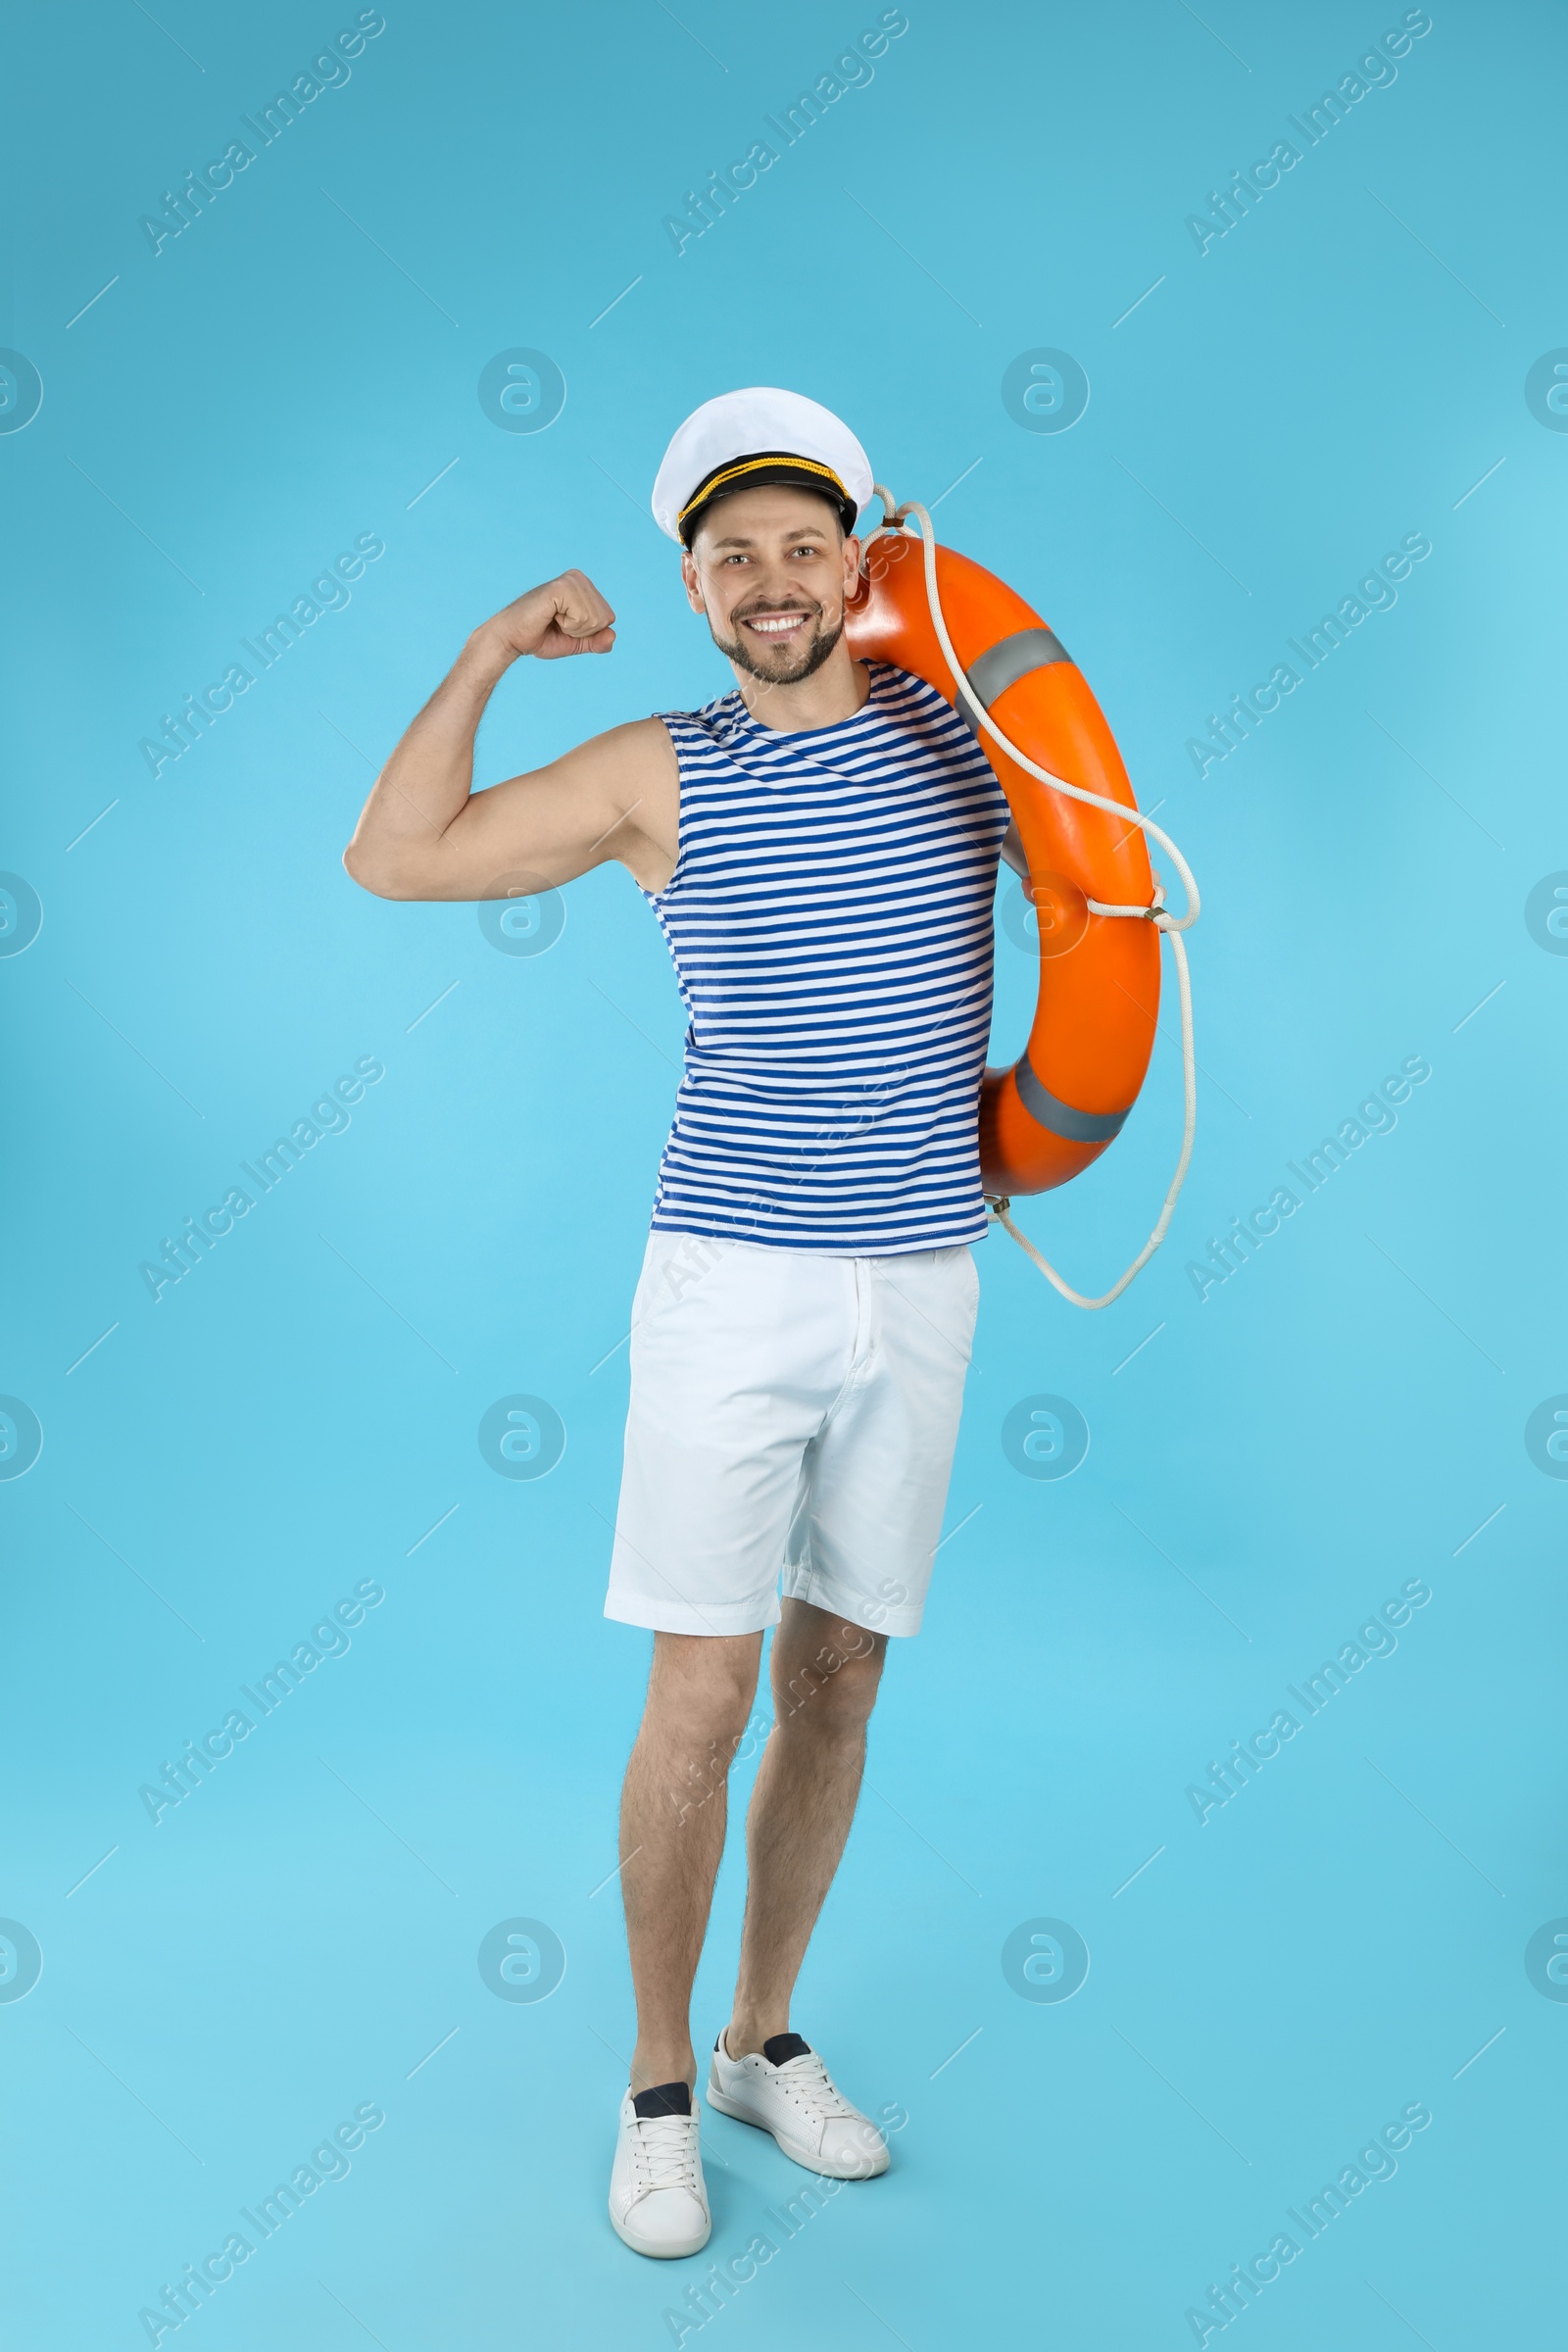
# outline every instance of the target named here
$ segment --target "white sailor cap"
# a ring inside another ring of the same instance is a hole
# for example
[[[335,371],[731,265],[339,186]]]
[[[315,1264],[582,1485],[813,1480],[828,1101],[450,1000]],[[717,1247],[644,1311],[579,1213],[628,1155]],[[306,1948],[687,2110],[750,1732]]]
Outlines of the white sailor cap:
[[[787,483],[817,490],[837,505],[847,533],[873,491],[870,463],[857,438],[838,417],[815,401],[783,389],[756,387],[724,394],[702,405],[677,430],[660,466],[651,501],[655,519],[665,534],[689,547],[702,512],[714,500],[741,489]]]

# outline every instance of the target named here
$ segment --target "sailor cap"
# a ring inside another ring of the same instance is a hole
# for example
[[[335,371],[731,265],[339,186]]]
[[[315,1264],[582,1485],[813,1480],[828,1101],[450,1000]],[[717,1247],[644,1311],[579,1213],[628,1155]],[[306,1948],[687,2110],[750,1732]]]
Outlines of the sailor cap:
[[[783,389],[756,387],[721,395],[702,405],[678,429],[665,452],[653,491],[652,510],[661,530],[689,548],[702,513],[717,499],[746,488],[789,484],[817,491],[837,507],[848,534],[873,489],[871,466],[860,444],[841,419],[816,402]]]

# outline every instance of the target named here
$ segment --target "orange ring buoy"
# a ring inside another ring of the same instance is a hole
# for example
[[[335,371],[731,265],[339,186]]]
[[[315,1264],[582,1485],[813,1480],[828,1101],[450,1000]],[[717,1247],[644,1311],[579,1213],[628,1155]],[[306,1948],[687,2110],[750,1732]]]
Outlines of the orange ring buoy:
[[[884,661],[925,679],[960,710],[987,752],[1016,819],[1029,864],[1028,894],[1037,906],[1041,956],[1036,1010],[1025,1051],[1010,1068],[986,1068],[978,1106],[982,1183],[989,1196],[1030,1195],[1063,1184],[1094,1162],[1118,1133],[1144,1082],[1153,1044],[1160,987],[1159,933],[1154,923],[1093,913],[1087,904],[1150,906],[1155,890],[1143,830],[1044,785],[1009,759],[964,706],[932,623],[919,540],[893,528],[870,544],[858,593],[846,608],[846,636],[856,659]],[[1023,756],[1064,779],[1136,810],[1136,800],[1108,724],[1082,674],[1052,632],[1021,597],[975,562],[940,546],[935,552],[938,594],[954,651],[985,708]]]

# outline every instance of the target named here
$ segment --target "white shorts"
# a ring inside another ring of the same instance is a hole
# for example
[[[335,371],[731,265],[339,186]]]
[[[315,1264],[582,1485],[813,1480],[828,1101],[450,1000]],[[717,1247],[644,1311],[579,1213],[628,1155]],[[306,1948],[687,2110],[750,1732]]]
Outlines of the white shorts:
[[[742,1635],[779,1622],[779,1589],[869,1629],[902,1636],[918,1631],[943,1515],[975,1320],[979,1279],[968,1246],[883,1256],[838,1256],[659,1230],[651,1234],[632,1311],[630,1406],[606,1616],[644,1628],[688,1634]]]

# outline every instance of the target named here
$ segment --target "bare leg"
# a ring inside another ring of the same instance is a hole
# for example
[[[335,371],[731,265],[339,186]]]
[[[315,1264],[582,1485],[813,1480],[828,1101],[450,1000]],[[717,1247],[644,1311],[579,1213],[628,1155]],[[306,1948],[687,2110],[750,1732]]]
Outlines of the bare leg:
[[[632,2091],[683,2079],[695,2086],[697,2069],[689,2029],[690,1998],[724,1840],[728,1767],[749,1717],[757,1678],[761,1636],[691,1636],[657,1633],[645,1713],[626,1772],[620,1818],[621,1880],[639,2032],[631,2067]]]
[[[749,1881],[737,1992],[724,2045],[733,2058],[760,2050],[764,2039],[788,2030],[791,1992],[814,1925],[841,1857],[858,1795],[865,1749],[865,1726],[875,1700],[887,1639],[803,1601],[786,1598],[770,1655],[776,1725],[765,1745],[748,1817]]]

